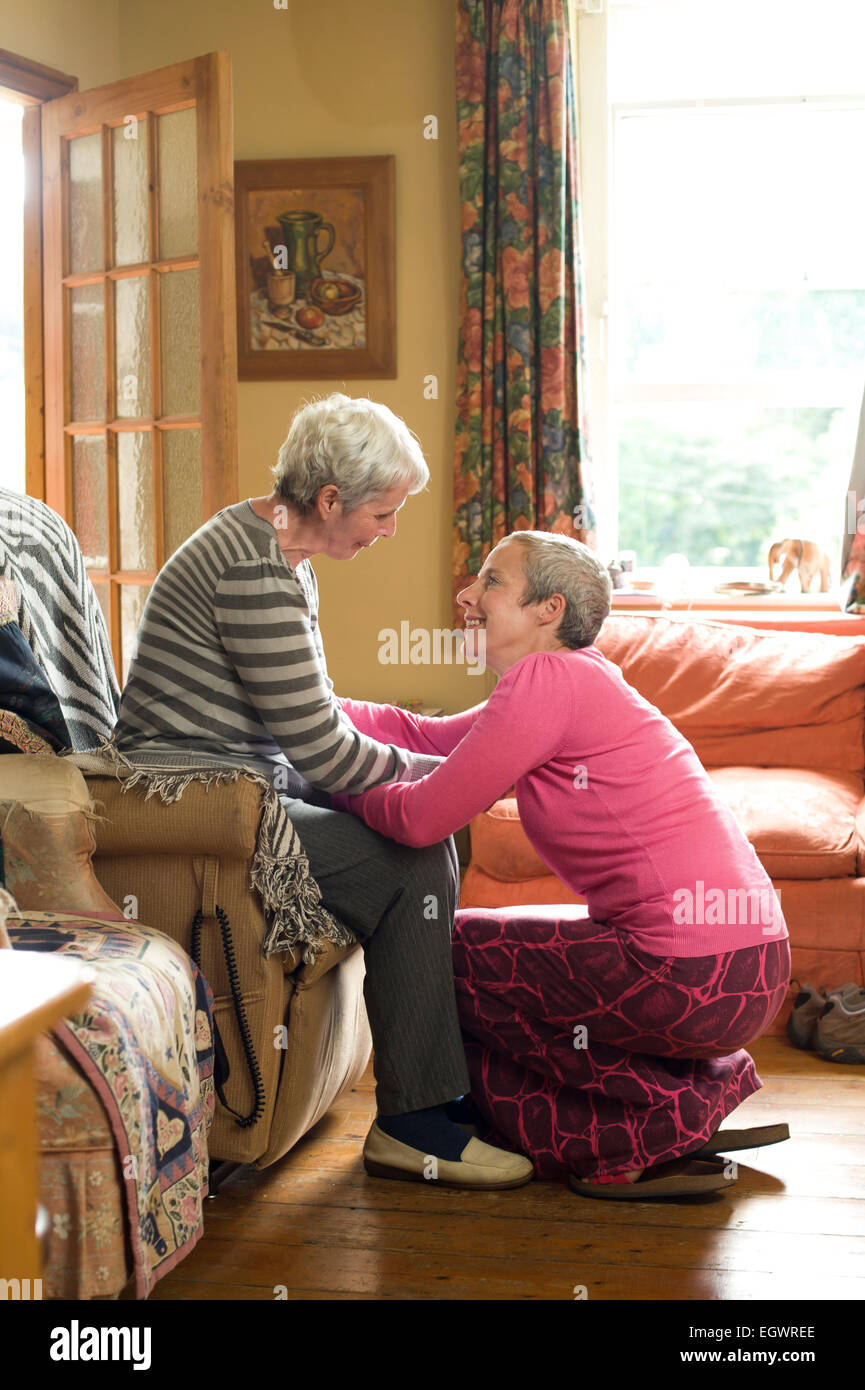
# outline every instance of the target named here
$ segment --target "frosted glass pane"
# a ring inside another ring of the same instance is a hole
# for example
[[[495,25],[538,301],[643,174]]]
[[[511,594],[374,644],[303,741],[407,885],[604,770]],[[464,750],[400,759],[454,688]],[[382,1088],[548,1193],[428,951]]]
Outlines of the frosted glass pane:
[[[162,415],[198,414],[200,410],[199,285],[199,271],[194,269],[160,275],[161,307],[160,333],[162,360]]]
[[[121,633],[122,679],[125,683],[134,650],[137,631],[151,586],[135,585],[121,585]]]
[[[118,418],[149,416],[151,411],[149,277],[143,276],[115,281],[115,340],[116,410]]]
[[[103,435],[73,435],[72,453],[73,528],[78,539],[87,568],[108,569],[108,513],[105,439]]]
[[[70,269],[72,273],[87,271],[103,267],[102,232],[103,228],[102,205],[102,161],[101,134],[97,132],[91,135],[71,139],[68,143],[69,165],[69,237]]]
[[[200,430],[182,430],[162,431],[163,465],[163,494],[164,550],[166,560],[202,523],[202,479]]]
[[[71,419],[76,422],[104,419],[105,402],[104,321],[104,298],[103,285],[79,286],[70,290],[71,398]]]
[[[114,265],[127,265],[149,260],[148,216],[149,212],[147,167],[147,120],[143,119],[115,128],[112,133],[113,147],[113,183]]]
[[[106,629],[110,630],[109,601],[109,585],[106,583],[94,583],[94,589],[105,619]]]
[[[152,439],[150,433],[117,432],[117,496],[120,551],[120,568],[125,571],[144,570],[156,570],[156,559],[152,459]]]
[[[161,259],[198,252],[196,113],[195,107],[157,117],[159,250]]]

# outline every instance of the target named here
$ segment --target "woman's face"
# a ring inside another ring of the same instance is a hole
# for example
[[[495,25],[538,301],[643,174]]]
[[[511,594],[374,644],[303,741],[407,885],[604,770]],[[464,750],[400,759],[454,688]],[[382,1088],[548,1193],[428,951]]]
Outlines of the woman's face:
[[[520,606],[526,583],[520,545],[502,542],[491,553],[476,579],[456,596],[465,611],[465,654],[468,661],[483,663],[500,675],[522,657],[545,647],[551,631],[538,623],[538,605]]]
[[[342,560],[351,560],[364,548],[371,546],[380,537],[392,537],[396,530],[396,517],[409,495],[409,485],[405,484],[389,490],[360,505],[346,516],[342,509],[342,504],[338,501],[325,517],[326,541],[322,551],[331,558]]]

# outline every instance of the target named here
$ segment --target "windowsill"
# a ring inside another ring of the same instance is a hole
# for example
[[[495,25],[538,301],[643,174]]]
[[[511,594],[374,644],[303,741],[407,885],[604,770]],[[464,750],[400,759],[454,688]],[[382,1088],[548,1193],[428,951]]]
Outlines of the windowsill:
[[[694,609],[702,611],[708,609],[724,611],[771,611],[780,615],[786,612],[800,613],[804,611],[829,612],[839,616],[844,615],[838,596],[832,593],[798,594],[775,594],[746,597],[740,594],[718,594],[709,590],[685,598],[668,600],[648,589],[641,588],[637,594],[613,590],[612,605],[615,609],[623,608],[679,611]]]
[[[837,595],[831,593],[758,596],[747,598],[737,595],[702,594],[685,599],[667,600],[644,589],[639,595],[614,592],[612,598],[612,612],[628,616],[660,615],[682,620],[690,616],[703,621],[719,621],[764,628],[790,628],[832,634],[865,635],[865,614],[849,613],[842,610]]]

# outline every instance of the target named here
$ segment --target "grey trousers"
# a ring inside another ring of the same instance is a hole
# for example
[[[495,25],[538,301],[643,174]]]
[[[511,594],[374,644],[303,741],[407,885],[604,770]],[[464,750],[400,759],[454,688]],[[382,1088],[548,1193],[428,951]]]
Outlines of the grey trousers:
[[[470,1084],[457,1014],[451,950],[452,917],[458,905],[459,865],[453,838],[421,850],[403,846],[375,832],[355,816],[329,809],[329,797],[317,792],[316,803],[280,796],[303,846],[326,907],[351,928],[363,945],[366,972],[364,994],[373,1041],[377,1111],[387,1117],[444,1103],[468,1091]]]

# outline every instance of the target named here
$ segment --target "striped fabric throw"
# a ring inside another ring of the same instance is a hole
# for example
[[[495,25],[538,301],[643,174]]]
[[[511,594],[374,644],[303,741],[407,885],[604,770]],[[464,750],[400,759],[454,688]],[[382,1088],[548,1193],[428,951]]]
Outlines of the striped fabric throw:
[[[60,705],[75,750],[94,748],[112,731],[120,698],[105,621],[73,532],[62,518],[40,501],[0,488],[0,576],[16,584],[19,627],[46,675]]]

